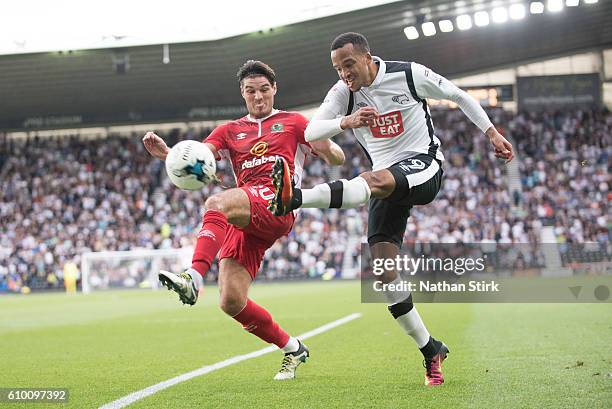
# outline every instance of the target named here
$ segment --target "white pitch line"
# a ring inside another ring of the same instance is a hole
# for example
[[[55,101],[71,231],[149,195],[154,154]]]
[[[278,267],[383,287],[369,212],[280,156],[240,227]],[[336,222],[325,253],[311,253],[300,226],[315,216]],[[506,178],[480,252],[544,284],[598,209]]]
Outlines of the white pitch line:
[[[162,390],[191,379],[243,361],[261,356],[279,349],[275,346],[271,346],[243,355],[238,355],[211,365],[205,366],[195,370],[178,376],[159,383],[135,392],[102,406],[98,409],[118,409],[123,408],[139,400],[152,395]],[[297,336],[300,339],[306,339],[322,333],[361,317],[361,313],[354,313],[334,321]]]

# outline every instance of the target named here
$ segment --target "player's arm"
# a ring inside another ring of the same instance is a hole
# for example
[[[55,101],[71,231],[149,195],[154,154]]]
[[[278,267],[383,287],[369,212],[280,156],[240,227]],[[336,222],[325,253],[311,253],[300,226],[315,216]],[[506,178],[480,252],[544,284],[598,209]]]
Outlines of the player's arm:
[[[369,107],[361,108],[351,115],[345,115],[348,108],[348,104],[350,91],[345,84],[339,81],[328,93],[323,103],[317,110],[307,127],[305,133],[305,137],[306,141],[310,142],[329,139],[346,129],[367,126],[378,114],[375,108]]]
[[[145,135],[142,140],[145,147],[150,154],[164,162],[170,149],[162,138],[151,131],[148,131]],[[216,147],[212,144],[208,143],[204,143],[211,151],[217,158],[217,151]]]
[[[203,142],[205,146],[206,146],[210,149],[214,156],[216,160],[219,160],[219,156],[218,151],[215,145],[211,144],[212,143]]]
[[[339,166],[343,164],[345,160],[345,156],[343,151],[341,147],[329,139],[314,141],[310,142],[310,144],[314,153],[318,156],[322,158],[326,163],[332,166]]]
[[[413,77],[417,94],[422,98],[447,99],[456,103],[471,121],[488,136],[494,147],[496,157],[504,159],[508,162],[514,157],[513,148],[511,144],[499,133],[491,122],[487,114],[477,101],[466,92],[462,90],[445,78],[437,74],[428,68],[416,63],[412,63],[412,67]]]

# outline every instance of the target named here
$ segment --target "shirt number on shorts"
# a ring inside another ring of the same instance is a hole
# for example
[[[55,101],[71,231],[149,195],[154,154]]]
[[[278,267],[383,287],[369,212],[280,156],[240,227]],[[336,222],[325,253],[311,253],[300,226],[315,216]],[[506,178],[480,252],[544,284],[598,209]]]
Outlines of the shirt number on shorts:
[[[407,164],[407,166],[411,169],[417,170],[421,170],[425,168],[425,163],[418,159],[410,159],[410,163]]]
[[[265,200],[269,200],[273,199],[275,195],[273,191],[268,187],[263,188],[259,189],[259,195]]]

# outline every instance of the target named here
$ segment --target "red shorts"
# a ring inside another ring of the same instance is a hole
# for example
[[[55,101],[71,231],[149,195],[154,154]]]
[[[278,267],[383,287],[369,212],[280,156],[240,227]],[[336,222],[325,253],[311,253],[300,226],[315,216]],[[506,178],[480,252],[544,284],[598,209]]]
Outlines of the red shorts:
[[[240,188],[249,196],[251,211],[250,223],[246,228],[239,228],[229,224],[227,233],[218,256],[219,261],[225,258],[232,258],[244,266],[254,280],[259,269],[266,250],[272,246],[277,239],[288,234],[292,228],[295,218],[293,213],[280,217],[274,216],[267,208],[269,201],[273,196],[273,189],[264,185],[257,186],[245,186]]]

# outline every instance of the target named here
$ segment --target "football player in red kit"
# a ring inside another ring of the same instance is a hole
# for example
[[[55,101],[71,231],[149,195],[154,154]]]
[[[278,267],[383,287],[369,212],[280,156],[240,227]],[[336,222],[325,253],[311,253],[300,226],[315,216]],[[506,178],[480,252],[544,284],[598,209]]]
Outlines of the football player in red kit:
[[[305,157],[312,151],[332,166],[344,163],[344,155],[340,147],[329,140],[307,143],[303,137],[308,122],[300,113],[274,110],[274,97],[277,91],[274,71],[265,63],[250,60],[237,71],[241,94],[245,101],[248,115],[217,127],[203,142],[215,155],[217,159],[224,157],[231,161],[238,185],[206,199],[202,227],[198,234],[191,268],[179,274],[161,271],[159,275],[161,283],[178,293],[182,303],[195,304],[202,281],[217,254],[219,261],[220,308],[241,324],[243,328],[267,342],[276,345],[285,352],[281,367],[274,380],[294,379],[296,369],[310,354],[301,341],[287,334],[272,318],[268,311],[248,298],[248,290],[257,273],[266,250],[279,238],[288,234],[294,224],[295,214],[290,213],[282,217],[274,217],[267,209],[269,201],[274,195],[270,174],[276,158],[284,158],[296,185],[300,185]],[[163,139],[149,131],[142,140],[151,156],[165,160],[169,149]]]

